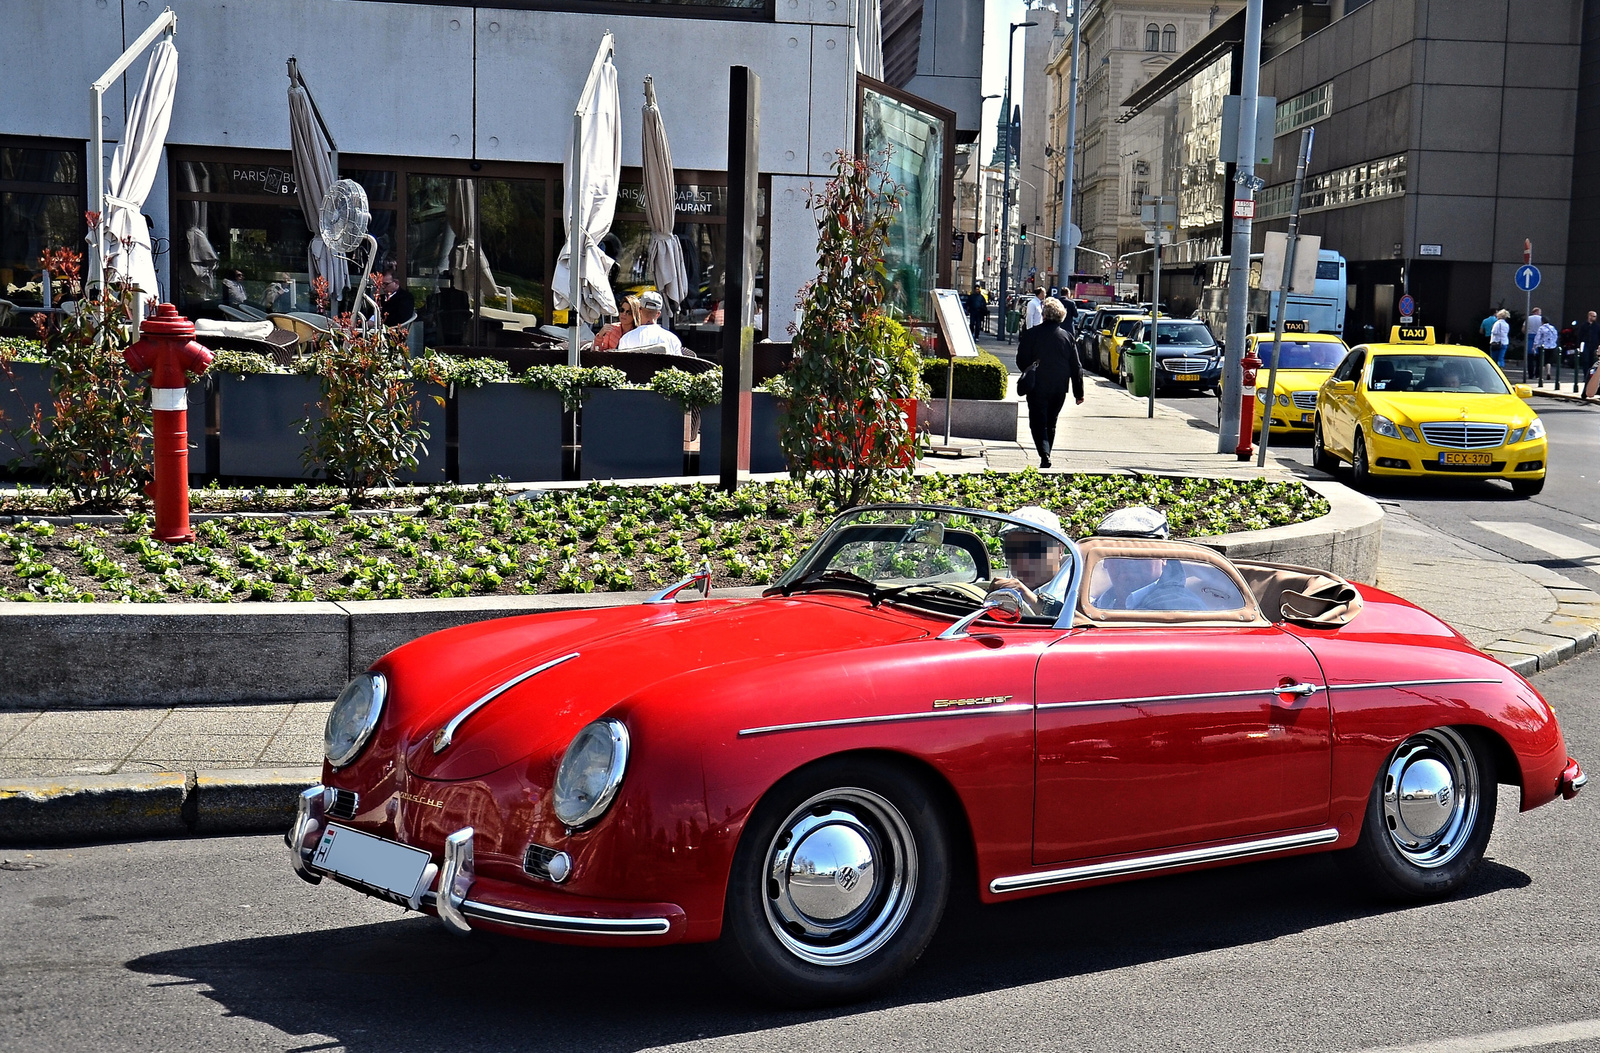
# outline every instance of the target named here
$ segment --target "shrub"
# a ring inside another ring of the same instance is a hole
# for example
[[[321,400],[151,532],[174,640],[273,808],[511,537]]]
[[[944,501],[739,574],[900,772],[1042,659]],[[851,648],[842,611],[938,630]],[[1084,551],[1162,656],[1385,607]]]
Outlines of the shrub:
[[[68,490],[76,503],[94,509],[109,509],[133,493],[148,476],[146,453],[151,437],[151,414],[143,383],[122,359],[133,329],[134,290],[110,279],[103,288],[85,294],[72,315],[37,315],[45,359],[50,366],[50,406],[42,406],[13,434],[35,448],[36,463],[51,484]],[[41,265],[77,291],[81,255],[63,248],[47,254]]]
[[[270,357],[254,352],[245,352],[228,349],[213,350],[213,362],[209,370],[210,374],[221,374],[225,373],[240,376],[280,373],[285,372]]]
[[[788,375],[791,396],[780,423],[780,440],[795,479],[816,475],[835,509],[859,504],[888,473],[909,463],[915,451],[906,416],[893,400],[912,397],[915,383],[894,356],[902,352],[885,339],[886,251],[891,213],[899,208],[898,188],[886,178],[884,161],[854,158],[841,152],[834,161],[834,174],[821,193],[807,198],[818,228],[818,275],[801,290],[799,326],[794,331],[794,360]]]
[[[977,359],[964,358],[955,360],[954,377],[954,399],[998,400],[1006,397],[1008,375],[1004,364],[990,352],[980,350]],[[949,371],[949,361],[941,357],[922,359],[922,378],[930,390],[933,398],[944,398],[946,381]]]
[[[627,382],[626,373],[614,367],[577,367],[568,365],[533,366],[516,379],[524,386],[535,389],[556,391],[560,396],[564,409],[570,412],[579,409],[586,397],[586,389],[606,388],[613,389],[624,387]]]
[[[43,346],[38,340],[21,337],[0,337],[0,363],[12,362],[47,363],[48,359]]]
[[[431,352],[413,361],[413,372],[419,376],[442,377],[444,383],[451,383],[463,388],[478,388],[492,382],[508,382],[513,379],[508,363],[492,358],[463,358],[441,355]]]
[[[413,401],[412,373],[406,366],[406,347],[399,330],[383,327],[363,331],[344,318],[316,342],[303,371],[317,377],[321,396],[317,404],[323,416],[298,420],[298,429],[310,439],[301,460],[309,467],[324,470],[330,479],[344,488],[352,502],[360,501],[371,487],[394,485],[401,470],[417,468],[419,453],[426,453],[427,426],[418,419],[419,404]]]
[[[723,377],[720,368],[700,373],[693,373],[675,368],[668,368],[655,373],[649,384],[650,390],[678,402],[686,413],[717,404],[721,401]]]

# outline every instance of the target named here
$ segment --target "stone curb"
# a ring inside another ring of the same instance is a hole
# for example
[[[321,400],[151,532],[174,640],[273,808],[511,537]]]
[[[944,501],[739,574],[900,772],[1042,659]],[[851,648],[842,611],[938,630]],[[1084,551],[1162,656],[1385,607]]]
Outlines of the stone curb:
[[[1545,585],[1557,602],[1557,609],[1540,624],[1485,645],[1480,649],[1523,676],[1550,669],[1595,647],[1600,640],[1600,594],[1568,582],[1565,586]]]
[[[1600,398],[1584,398],[1579,394],[1568,391],[1534,387],[1531,393],[1536,397],[1540,397],[1590,406],[1600,406]]]
[[[320,780],[319,767],[172,772],[0,782],[0,845],[30,845],[202,835],[255,833],[285,831],[293,818],[297,793]]]

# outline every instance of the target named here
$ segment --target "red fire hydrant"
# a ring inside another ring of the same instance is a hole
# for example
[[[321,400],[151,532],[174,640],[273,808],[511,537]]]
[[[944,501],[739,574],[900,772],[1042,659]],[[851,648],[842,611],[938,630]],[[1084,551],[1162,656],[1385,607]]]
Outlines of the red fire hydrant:
[[[1253,349],[1247,348],[1245,356],[1241,361],[1242,373],[1242,400],[1238,443],[1235,450],[1238,460],[1245,461],[1252,455],[1257,373],[1263,362],[1254,355]],[[1270,420],[1270,404],[1263,415],[1263,424]]]
[[[146,490],[155,502],[154,538],[171,543],[192,541],[194,537],[189,524],[188,478],[187,373],[201,374],[213,361],[212,352],[194,340],[194,324],[179,314],[171,303],[162,303],[154,316],[143,321],[140,339],[124,350],[125,361],[134,372],[151,371],[154,454],[154,484]]]

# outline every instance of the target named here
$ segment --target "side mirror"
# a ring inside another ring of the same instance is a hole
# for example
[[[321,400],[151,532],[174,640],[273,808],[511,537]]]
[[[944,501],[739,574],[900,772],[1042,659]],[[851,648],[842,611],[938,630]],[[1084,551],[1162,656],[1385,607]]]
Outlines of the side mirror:
[[[1355,390],[1355,382],[1350,380],[1331,380],[1325,383],[1325,390],[1332,394],[1348,394]]]
[[[1020,621],[1023,613],[1023,598],[1016,589],[997,589],[988,595],[984,603],[976,610],[960,619],[939,635],[938,639],[957,639],[967,637],[969,626],[981,617],[987,616],[1003,624],[1015,624]]]
[[[1524,400],[1531,399],[1533,394],[1532,389],[1528,384],[1516,384],[1513,389],[1514,394],[1519,398]]]

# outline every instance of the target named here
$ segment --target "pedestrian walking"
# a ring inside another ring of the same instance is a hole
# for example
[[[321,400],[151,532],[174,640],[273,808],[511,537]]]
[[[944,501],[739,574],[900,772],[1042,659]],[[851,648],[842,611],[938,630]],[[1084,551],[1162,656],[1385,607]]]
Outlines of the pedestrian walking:
[[[1596,361],[1596,352],[1600,345],[1600,320],[1597,320],[1597,312],[1592,310],[1587,313],[1586,320],[1578,325],[1576,335],[1578,340],[1579,356],[1580,380],[1586,382],[1593,373]],[[1575,387],[1575,391],[1583,389]]]
[[[1561,353],[1559,347],[1559,332],[1554,324],[1547,322],[1541,322],[1535,337],[1542,368],[1544,362],[1553,360],[1557,362],[1557,381],[1559,384],[1559,365],[1560,359],[1556,357]]]
[[[1027,399],[1031,434],[1043,468],[1050,468],[1058,417],[1070,389],[1078,406],[1084,402],[1084,383],[1075,346],[1070,334],[1062,325],[1067,311],[1057,298],[1048,298],[1040,306],[1040,325],[1029,328],[1019,339],[1017,364],[1022,373],[1017,386]]]
[[[1497,364],[1503,369],[1505,364],[1505,356],[1510,337],[1509,311],[1502,309],[1492,316],[1492,322],[1489,333],[1490,352]]]
[[[1045,299],[1044,291],[1040,288],[1035,287],[1025,306],[1025,326],[1030,329],[1042,324],[1042,305]]]
[[[983,326],[989,314],[988,302],[980,289],[975,289],[970,295],[968,302],[968,312],[973,336],[975,340],[982,335]]]
[[[1484,318],[1480,326],[1482,331],[1482,336],[1486,344],[1492,346],[1492,331],[1494,324],[1499,316],[1499,312],[1495,311],[1491,311],[1489,315]]]
[[[1525,321],[1524,330],[1528,352],[1533,354],[1538,348],[1538,337],[1539,329],[1543,325],[1542,308],[1534,307]],[[1541,371],[1545,364],[1541,360]],[[1541,372],[1541,380],[1544,374]]]

